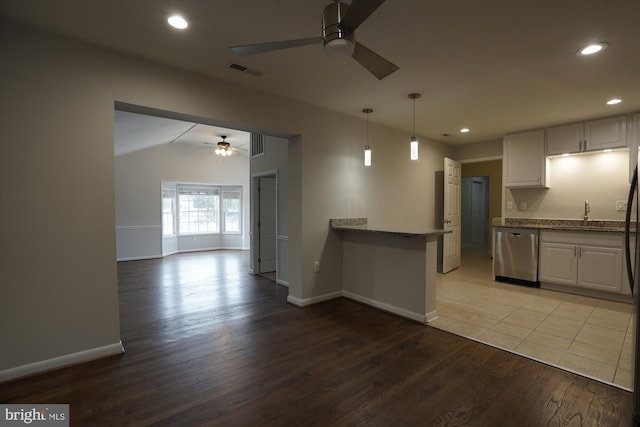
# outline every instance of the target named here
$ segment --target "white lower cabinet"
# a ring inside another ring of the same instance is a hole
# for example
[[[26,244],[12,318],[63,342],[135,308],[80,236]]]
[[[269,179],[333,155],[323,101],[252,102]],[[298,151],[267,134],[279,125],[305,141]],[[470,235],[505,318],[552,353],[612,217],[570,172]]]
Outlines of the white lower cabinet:
[[[623,238],[620,233],[605,233],[601,232],[585,233],[550,231],[542,230],[540,238],[539,271],[539,282],[576,287],[587,290],[602,291],[630,295],[628,283],[623,276],[624,259]]]
[[[578,274],[578,286],[597,290],[620,293],[622,292],[622,270],[623,264],[622,249],[616,248],[595,247],[587,246],[580,246],[578,250],[579,263]]]
[[[548,282],[568,285],[577,286],[577,277],[578,273],[577,260],[577,245],[546,242],[540,242],[539,275],[540,282]]]

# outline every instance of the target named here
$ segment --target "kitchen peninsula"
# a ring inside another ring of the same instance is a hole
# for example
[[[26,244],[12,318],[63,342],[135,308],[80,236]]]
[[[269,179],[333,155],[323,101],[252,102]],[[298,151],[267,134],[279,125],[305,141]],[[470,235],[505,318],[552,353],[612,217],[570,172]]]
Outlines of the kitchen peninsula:
[[[437,319],[436,295],[437,238],[448,231],[437,229],[405,229],[373,226],[367,225],[367,218],[330,219],[330,229],[341,234],[342,246],[342,276],[344,296],[377,308],[423,323]]]

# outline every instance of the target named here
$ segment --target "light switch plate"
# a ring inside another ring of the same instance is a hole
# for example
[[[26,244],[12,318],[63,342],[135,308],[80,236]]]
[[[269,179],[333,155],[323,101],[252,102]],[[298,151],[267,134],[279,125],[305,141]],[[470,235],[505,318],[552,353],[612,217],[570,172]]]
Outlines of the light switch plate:
[[[626,211],[627,207],[627,201],[621,200],[617,201],[616,202],[616,211]]]
[[[508,210],[512,210],[513,208],[513,201],[507,201],[507,208]]]

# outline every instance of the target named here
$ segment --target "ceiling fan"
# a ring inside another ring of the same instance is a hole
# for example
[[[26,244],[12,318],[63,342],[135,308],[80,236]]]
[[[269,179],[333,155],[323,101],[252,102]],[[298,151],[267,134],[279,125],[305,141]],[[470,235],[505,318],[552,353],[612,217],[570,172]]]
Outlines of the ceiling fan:
[[[322,15],[322,37],[316,37],[300,39],[270,42],[230,47],[231,51],[244,56],[284,49],[322,43],[326,55],[330,57],[346,57],[350,56],[380,80],[399,69],[396,65],[374,52],[355,40],[355,30],[386,0],[353,0],[350,5],[340,1],[336,0],[324,8]]]
[[[217,148],[214,150],[215,154],[220,155],[224,157],[232,155],[233,152],[246,151],[246,150],[238,148],[232,147],[230,143],[226,141],[227,135],[221,135],[222,140],[216,143]],[[214,144],[210,142],[203,142],[204,145],[210,146]]]

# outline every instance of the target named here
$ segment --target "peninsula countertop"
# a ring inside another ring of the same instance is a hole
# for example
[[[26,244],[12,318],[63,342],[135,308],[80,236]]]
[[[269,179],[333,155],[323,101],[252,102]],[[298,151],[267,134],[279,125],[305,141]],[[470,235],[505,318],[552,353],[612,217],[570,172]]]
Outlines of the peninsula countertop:
[[[330,219],[330,229],[337,231],[349,231],[397,235],[405,237],[423,237],[436,236],[451,233],[451,231],[439,229],[404,227],[397,227],[373,225],[368,224],[366,218],[348,218],[344,219]]]

